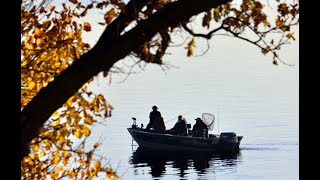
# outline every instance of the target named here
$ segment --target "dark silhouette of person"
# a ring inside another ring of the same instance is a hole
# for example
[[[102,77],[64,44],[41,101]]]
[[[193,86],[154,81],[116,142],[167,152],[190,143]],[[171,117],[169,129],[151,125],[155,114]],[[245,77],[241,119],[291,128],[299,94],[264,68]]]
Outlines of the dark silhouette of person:
[[[171,134],[180,135],[187,135],[187,127],[186,120],[181,116],[183,115],[179,115],[178,118],[178,120],[174,126],[174,127],[169,130],[170,135]]]
[[[147,131],[150,131],[150,128],[153,128],[155,132],[159,133],[163,133],[165,131],[166,127],[165,127],[163,119],[160,112],[157,110],[158,108],[157,106],[153,106],[152,109],[154,109],[150,112],[149,117],[149,122],[146,128]]]
[[[208,128],[206,124],[200,119],[202,118],[197,117],[199,118],[194,119],[196,120],[196,123],[193,127],[192,131],[192,135],[196,137],[208,137]]]

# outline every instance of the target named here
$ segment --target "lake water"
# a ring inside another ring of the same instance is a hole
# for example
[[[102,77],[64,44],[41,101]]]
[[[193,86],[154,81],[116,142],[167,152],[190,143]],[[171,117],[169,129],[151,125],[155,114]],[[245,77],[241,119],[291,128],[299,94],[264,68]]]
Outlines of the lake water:
[[[259,180],[266,179],[292,180],[299,179],[299,59],[298,40],[295,44],[284,47],[280,56],[283,60],[296,66],[287,66],[280,63],[278,67],[273,65],[271,56],[265,56],[255,47],[231,38],[218,38],[211,41],[209,52],[203,56],[191,58],[186,58],[186,50],[183,48],[171,50],[172,55],[166,56],[165,61],[179,67],[163,72],[159,66],[148,64],[144,70],[135,69],[140,73],[130,75],[126,82],[120,83],[126,75],[113,74],[112,84],[108,86],[108,80],[99,80],[94,82],[91,87],[96,92],[103,93],[107,99],[114,107],[112,117],[103,120],[103,125],[94,126],[88,144],[93,143],[101,138],[105,139],[98,152],[108,159],[112,166],[124,180],[157,179],[165,180],[178,179],[201,179],[205,180],[218,179],[228,180],[249,179]],[[142,123],[146,126],[152,105],[157,105],[166,123],[166,128],[171,128],[174,124],[178,115],[182,115],[193,125],[196,117],[200,117],[203,112],[213,113],[216,117],[215,129],[209,133],[217,133],[231,131],[243,136],[239,154],[231,156],[218,155],[195,157],[173,156],[160,154],[143,156],[137,151],[138,146],[132,146],[132,139],[126,128],[130,127],[132,123],[131,117],[136,117],[138,125]]]

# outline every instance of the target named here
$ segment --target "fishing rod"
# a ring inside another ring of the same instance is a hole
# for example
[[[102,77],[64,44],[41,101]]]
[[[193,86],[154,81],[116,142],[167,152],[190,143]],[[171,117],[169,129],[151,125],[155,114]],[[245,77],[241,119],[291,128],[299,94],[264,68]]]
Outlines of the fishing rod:
[[[219,99],[217,100],[218,102],[218,135],[219,133],[219,118],[220,120],[219,115]]]
[[[199,108],[192,110],[187,112],[181,115],[183,116],[187,114],[196,110],[201,109]],[[165,122],[166,123],[171,121],[177,118],[176,116],[175,118],[173,118]]]

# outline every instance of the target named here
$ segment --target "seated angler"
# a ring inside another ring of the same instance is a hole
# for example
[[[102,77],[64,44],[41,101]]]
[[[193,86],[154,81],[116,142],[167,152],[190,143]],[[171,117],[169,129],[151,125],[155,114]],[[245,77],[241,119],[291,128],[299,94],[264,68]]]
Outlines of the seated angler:
[[[199,118],[194,119],[196,120],[196,123],[193,127],[192,131],[192,135],[196,137],[208,137],[208,128],[206,124],[200,119],[202,118],[197,117]]]
[[[179,115],[178,118],[178,120],[174,126],[174,127],[169,130],[168,133],[178,135],[187,135],[187,126],[185,118],[182,118],[182,115]]]

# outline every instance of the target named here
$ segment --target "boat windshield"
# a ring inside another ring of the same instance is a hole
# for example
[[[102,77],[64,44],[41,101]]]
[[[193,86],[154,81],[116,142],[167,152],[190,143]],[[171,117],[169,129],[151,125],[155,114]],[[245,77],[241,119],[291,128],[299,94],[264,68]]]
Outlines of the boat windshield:
[[[203,113],[202,115],[202,119],[203,121],[207,126],[209,130],[213,130],[214,126],[214,124],[215,116],[209,113]]]

